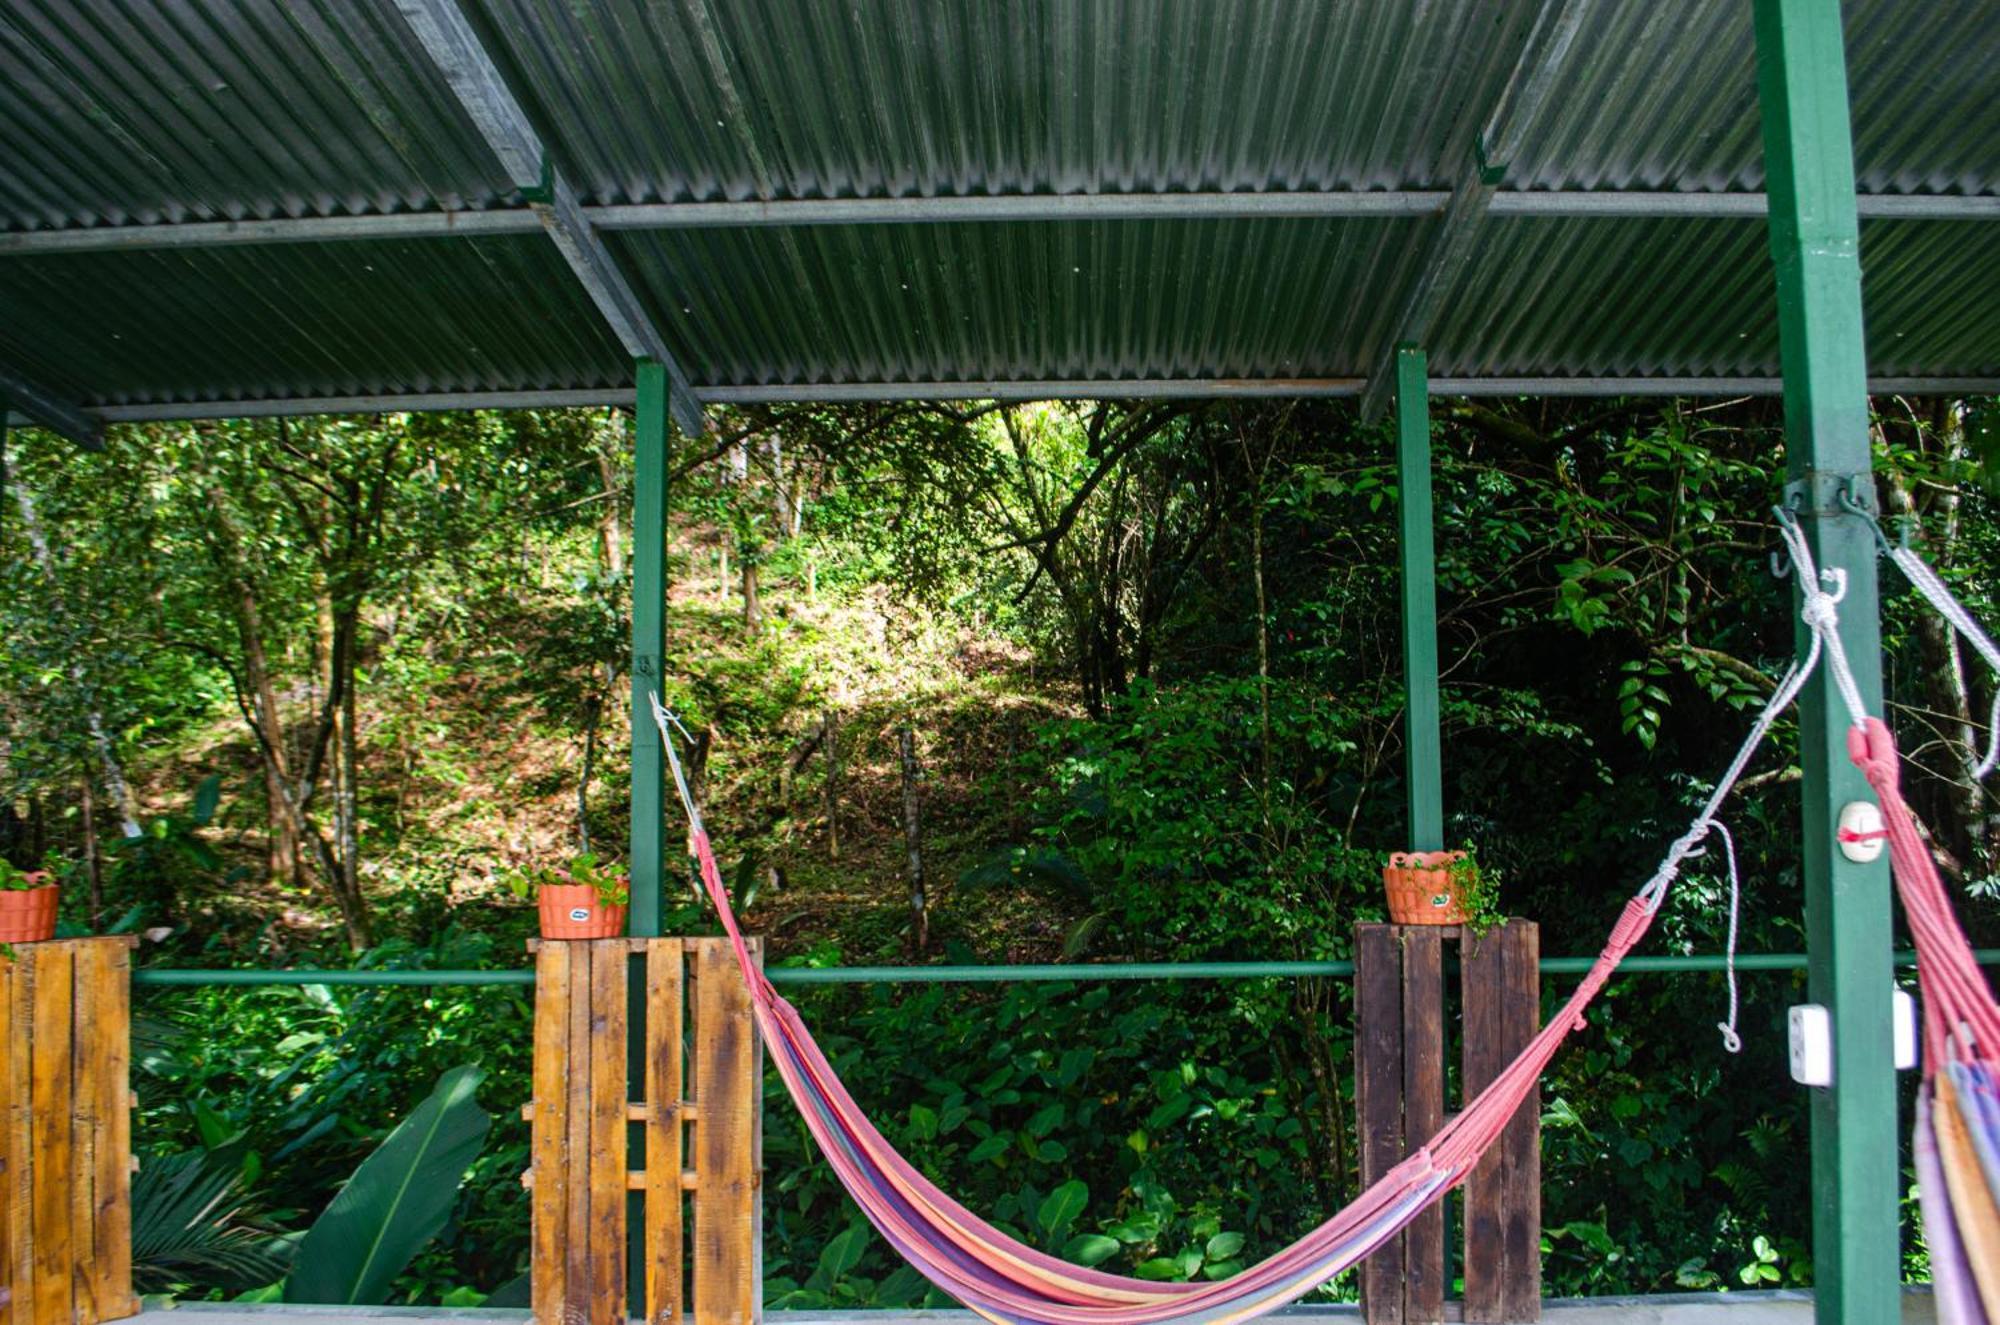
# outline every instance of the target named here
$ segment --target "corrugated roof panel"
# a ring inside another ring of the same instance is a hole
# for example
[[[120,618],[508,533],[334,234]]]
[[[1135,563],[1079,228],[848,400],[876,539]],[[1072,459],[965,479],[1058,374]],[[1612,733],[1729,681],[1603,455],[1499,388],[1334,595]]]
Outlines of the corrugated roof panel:
[[[1750,5],[1743,0],[1679,0],[1666,4],[1594,0],[1564,63],[1562,93],[1550,101],[1507,176],[1509,187],[1555,189],[1762,190],[1764,177]],[[1850,0],[1845,7],[1858,188],[1866,192],[1983,194],[2000,191],[2000,7],[1989,3],[1910,3],[1906,0]]]
[[[385,0],[318,0],[311,4],[242,3],[236,0],[13,0],[0,14],[0,214],[0,227],[13,229],[482,207],[510,192],[495,162],[404,24]]]
[[[1774,376],[1779,373],[1775,285],[1764,224],[1756,220],[1509,219],[1491,218],[1436,338],[1431,367],[1437,375]],[[2000,228],[1988,222],[1879,220],[1863,223],[1861,248],[1869,369],[1875,376],[1991,376],[2000,369]]]
[[[1470,160],[1474,121],[1497,96],[1524,41],[1533,6],[1477,0],[1344,0],[1147,0],[748,0],[660,5],[638,0],[479,0],[510,75],[582,193],[599,202],[1191,190],[1368,189],[1447,186]]]
[[[1776,295],[1762,223],[1752,220],[1531,219],[1490,217],[1435,337],[1432,366],[1438,375],[1663,375],[1764,374],[1776,371]]]
[[[1870,221],[1863,226],[1864,310],[1871,372],[1883,376],[1968,375],[2000,377],[2000,270],[2000,226],[1979,221]]]
[[[629,382],[630,363],[545,239],[527,237],[269,246],[0,259],[0,362],[92,405],[329,395],[591,387]]]
[[[1371,348],[1392,334],[1393,300],[1384,296],[1412,281],[1432,220],[1143,221],[681,231],[616,235],[614,249],[645,295],[691,378],[701,384],[1018,380],[1068,378],[1320,377],[1362,374]]]

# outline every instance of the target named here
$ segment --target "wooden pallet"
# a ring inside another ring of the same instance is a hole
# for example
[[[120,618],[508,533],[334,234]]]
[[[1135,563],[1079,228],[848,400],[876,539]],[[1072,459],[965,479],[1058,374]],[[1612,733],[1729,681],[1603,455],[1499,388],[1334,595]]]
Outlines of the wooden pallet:
[[[1538,928],[1516,920],[1475,941],[1448,927],[1360,925],[1355,928],[1357,1104],[1362,1179],[1369,1184],[1430,1138],[1445,1122],[1446,1069],[1445,946],[1460,945],[1462,1091],[1469,1099],[1511,1061],[1540,1028]],[[1532,1092],[1468,1179],[1463,1190],[1463,1321],[1484,1323],[1536,1321],[1541,1313],[1539,1095]],[[1445,1319],[1445,1215],[1441,1204],[1433,1204],[1361,1264],[1364,1315],[1370,1325],[1435,1325]]]
[[[13,961],[0,956],[0,1254],[0,1285],[9,1301],[0,1302],[0,1325],[88,1325],[134,1315],[140,1307],[131,1287],[130,955],[136,939],[93,938],[13,945]]]
[[[628,1207],[644,1206],[644,1320],[654,1325],[748,1325],[761,1317],[761,1047],[747,990],[726,939],[665,939],[533,942],[537,972],[531,1121],[532,1291],[535,1319],[543,1325],[601,1325],[626,1318]],[[635,1054],[629,1030],[635,1016],[643,1020],[641,1052]],[[635,1077],[643,1081],[642,1099],[627,1085]]]

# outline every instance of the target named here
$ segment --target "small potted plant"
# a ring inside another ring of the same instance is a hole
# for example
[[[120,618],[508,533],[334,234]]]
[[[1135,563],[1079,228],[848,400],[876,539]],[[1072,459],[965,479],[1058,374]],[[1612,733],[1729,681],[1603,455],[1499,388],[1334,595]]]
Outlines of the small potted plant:
[[[537,900],[541,936],[546,939],[594,939],[618,937],[624,932],[630,897],[628,877],[623,869],[602,863],[592,852],[575,856],[566,867],[545,867],[518,872],[508,879],[508,887],[518,896]]]
[[[1393,853],[1383,871],[1390,923],[1409,925],[1463,926],[1477,938],[1503,921],[1498,904],[1498,873],[1482,870],[1473,846],[1461,850]]]
[[[35,942],[54,938],[59,888],[48,870],[23,871],[0,859],[0,943]]]

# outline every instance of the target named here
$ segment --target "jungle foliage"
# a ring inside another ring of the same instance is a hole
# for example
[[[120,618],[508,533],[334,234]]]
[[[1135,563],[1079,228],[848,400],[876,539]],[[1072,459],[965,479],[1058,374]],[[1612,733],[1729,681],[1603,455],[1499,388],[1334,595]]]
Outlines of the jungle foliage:
[[[1343,404],[1140,403],[738,411],[675,454],[668,698],[696,733],[695,774],[737,895],[780,963],[1346,957],[1353,922],[1379,916],[1380,859],[1404,845],[1393,445]],[[614,410],[162,425],[115,429],[100,456],[27,432],[6,447],[0,562],[0,856],[62,875],[66,925],[143,933],[146,964],[513,968],[533,922],[504,880],[589,851],[614,856],[624,836],[629,421]],[[1505,909],[1541,921],[1545,953],[1589,953],[1734,745],[1792,649],[1788,586],[1771,575],[1769,508],[1782,499],[1783,441],[1774,402],[1439,403],[1434,453],[1448,834],[1499,873]],[[1340,981],[823,990],[799,1001],[864,1103],[924,1170],[1013,1231],[1077,1262],[1163,1279],[1219,1276],[1285,1243],[1355,1191],[1350,992]],[[135,1062],[146,1173],[142,1265],[155,1292],[500,1303],[519,1299],[526,1254],[527,990],[148,990]],[[1623,976],[1545,1084],[1546,1275],[1554,1293],[1810,1283],[1802,1101],[1784,1080],[1782,1022],[1794,979],[1746,976],[1743,1056],[1720,1050],[1718,978]],[[1991,936],[2000,862],[1992,803],[1974,777],[1994,690],[1903,595],[1886,607],[1892,715],[1919,770],[1910,789],[1978,938]],[[1876,401],[1878,484],[1977,612],[1998,558],[1989,403]],[[773,1081],[766,1125],[768,1299],[778,1306],[914,1305],[928,1291],[858,1222]],[[1746,950],[1801,948],[1793,731],[1783,728],[1729,815],[1744,869]],[[426,1209],[385,1210],[368,1176],[399,1156],[398,1123],[447,1099],[460,1147],[435,1160]],[[1685,877],[1652,942],[1665,951],[1719,950],[1730,906],[1719,868],[1705,860]],[[912,916],[898,745],[906,727],[922,769],[923,924]],[[321,1258],[348,1227],[398,1228],[412,1253],[361,1273]],[[692,889],[671,893],[670,923],[708,932]],[[1913,1225],[1905,1265],[1926,1270]]]

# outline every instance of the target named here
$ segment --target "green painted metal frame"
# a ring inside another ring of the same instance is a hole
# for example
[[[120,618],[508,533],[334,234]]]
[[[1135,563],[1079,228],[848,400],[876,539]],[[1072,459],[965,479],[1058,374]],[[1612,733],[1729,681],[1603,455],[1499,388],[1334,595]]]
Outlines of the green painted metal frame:
[[[649,693],[661,686],[665,658],[666,568],[670,402],[666,367],[648,359],[636,364],[635,455],[631,615],[631,810],[629,859],[631,883],[630,934],[645,937],[660,935],[664,873],[666,766],[660,737],[651,715]]]
[[[1351,977],[1355,968],[1351,961],[1246,961],[1238,962],[947,965],[810,968],[778,966],[766,972],[774,985],[1073,983]],[[133,972],[133,984],[142,987],[253,987],[318,985],[375,987],[532,986],[535,973],[526,969],[493,970],[203,969],[141,968]],[[1634,955],[1622,962],[1621,974],[1696,974],[1722,971],[1727,959],[1719,954],[1693,955]],[[1806,971],[1810,959],[1803,953],[1742,953],[1735,960],[1740,972]],[[1544,975],[1580,975],[1596,960],[1588,956],[1542,957],[1538,967]],[[1982,965],[2000,966],[2000,948],[1978,949],[1975,956]],[[1896,967],[1914,967],[1915,953],[1903,950],[1893,956]]]
[[[1839,0],[1755,0],[1754,13],[1759,93],[1769,193],[1769,241],[1777,276],[1788,464],[1787,503],[1800,520],[1819,566],[1847,573],[1840,634],[1868,709],[1881,712],[1881,657],[1875,545],[1867,522],[1842,506],[1844,496],[1874,509],[1857,216],[1842,14]],[[1834,1085],[1812,1091],[1811,1112],[1815,1318],[1826,1325],[1869,1325],[1898,1318],[1900,1269],[1897,1087],[1892,1050],[1892,913],[1888,862],[1860,865],[1847,861],[1834,846],[1840,806],[1873,797],[1846,755],[1847,721],[1823,666],[1801,698],[1801,742],[1809,997],[1830,1009],[1834,1040]]]
[[[1439,665],[1437,640],[1436,575],[1431,481],[1430,417],[1426,351],[1413,345],[1400,345],[1395,353],[1399,540],[1404,678],[1406,792],[1410,850],[1435,851],[1444,848]]]

